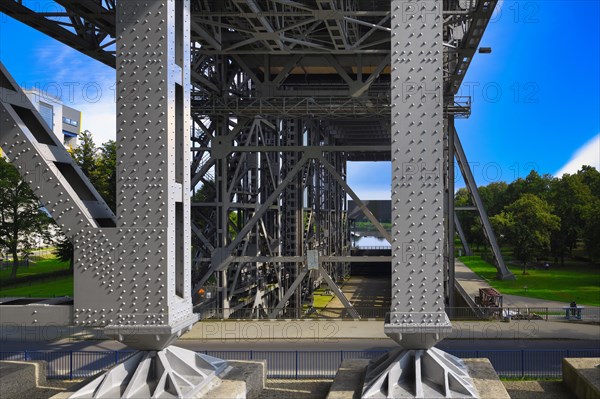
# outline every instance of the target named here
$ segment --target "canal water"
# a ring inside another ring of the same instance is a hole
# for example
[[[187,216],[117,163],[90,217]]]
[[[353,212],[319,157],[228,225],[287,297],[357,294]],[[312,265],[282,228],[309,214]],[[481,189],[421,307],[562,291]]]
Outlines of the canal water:
[[[352,237],[352,242],[354,247],[359,248],[390,248],[390,245],[385,238],[374,235],[374,232],[356,232],[360,235],[359,237],[355,236]]]

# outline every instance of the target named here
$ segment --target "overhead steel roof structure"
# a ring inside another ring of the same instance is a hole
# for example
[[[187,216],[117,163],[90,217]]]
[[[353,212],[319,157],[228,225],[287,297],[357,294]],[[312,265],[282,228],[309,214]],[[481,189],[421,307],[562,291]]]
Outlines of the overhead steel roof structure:
[[[406,350],[372,366],[363,395],[371,398],[403,391],[400,383],[383,382],[411,372],[393,364],[438,363],[431,380],[444,390],[459,389],[464,395],[474,395],[466,378],[441,355],[428,349],[450,331],[445,305],[453,306],[454,262],[454,170],[455,154],[494,253],[499,276],[512,277],[504,264],[455,128],[454,119],[470,115],[470,100],[456,95],[494,10],[497,0],[309,0],[197,0],[167,1],[55,0],[38,9],[11,0],[0,3],[1,11],[117,70],[118,194],[116,214],[108,208],[78,168],[45,134],[30,106],[13,95],[2,96],[2,150],[15,163],[68,236],[76,243],[74,323],[101,326],[110,334],[132,346],[149,350],[163,350],[198,318],[192,314],[192,297],[198,310],[210,310],[224,318],[249,312],[255,317],[301,317],[304,302],[321,282],[325,282],[355,319],[361,316],[336,284],[348,274],[348,263],[357,260],[350,251],[345,197],[349,195],[392,246],[392,257],[369,257],[369,261],[392,262],[392,309],[385,328]],[[347,183],[347,161],[392,161],[392,233],[385,230]],[[2,90],[11,95],[21,90],[3,67]],[[165,356],[186,357],[174,352],[135,361],[160,363],[172,379]],[[106,379],[94,388],[97,395],[113,391]],[[205,358],[210,375],[224,364]],[[44,177],[34,181],[29,172]]]

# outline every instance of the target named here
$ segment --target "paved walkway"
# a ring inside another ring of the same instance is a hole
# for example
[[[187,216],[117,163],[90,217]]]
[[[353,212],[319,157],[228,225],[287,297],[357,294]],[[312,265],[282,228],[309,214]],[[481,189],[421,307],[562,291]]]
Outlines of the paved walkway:
[[[322,320],[248,320],[210,321],[206,320],[196,324],[191,331],[183,335],[180,339],[185,340],[191,339],[204,341],[217,340],[229,340],[250,343],[267,340],[283,340],[293,342],[308,340],[315,342],[335,342],[341,339],[368,339],[372,340],[387,339],[384,331],[384,323],[380,321]],[[534,320],[514,320],[508,323],[483,321],[454,321],[452,334],[447,339],[567,339],[598,340],[600,336],[600,325],[587,324],[576,322],[569,322]]]
[[[390,310],[391,286],[391,277],[363,276],[351,276],[343,285],[341,289],[345,296],[356,308],[361,308],[364,317],[382,317]],[[344,306],[337,296],[335,296],[320,313],[320,317],[328,317],[335,318],[340,317],[340,312],[346,314]]]

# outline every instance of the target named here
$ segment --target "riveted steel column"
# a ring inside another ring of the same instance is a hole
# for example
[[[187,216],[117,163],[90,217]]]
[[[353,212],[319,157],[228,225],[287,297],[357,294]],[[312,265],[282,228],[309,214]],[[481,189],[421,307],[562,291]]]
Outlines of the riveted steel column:
[[[443,78],[442,1],[392,1],[392,36],[391,40],[392,64],[392,213],[393,225],[392,300],[390,320],[385,326],[385,332],[407,349],[425,349],[432,346],[452,330],[444,309],[443,272],[444,225],[443,194],[443,139],[442,84]]]
[[[402,346],[371,361],[366,372],[361,398],[381,398],[412,397],[419,398],[478,397],[463,361],[432,347],[451,332],[451,324],[445,312],[444,297],[444,254],[446,237],[444,220],[445,178],[444,132],[442,82],[443,76],[442,0],[419,1],[409,0],[392,1],[391,41],[392,89],[392,287],[391,313],[384,326],[385,333]]]
[[[190,168],[189,148],[190,132],[190,105],[189,0],[140,2],[120,0],[116,7],[117,57],[117,130],[118,216],[116,232],[101,232],[95,243],[106,257],[107,249],[114,251],[112,260],[105,259],[91,268],[86,277],[90,280],[95,269],[101,269],[92,276],[99,287],[87,281],[92,293],[87,310],[112,317],[103,332],[141,351],[80,388],[70,398],[195,397],[203,390],[210,389],[211,381],[227,368],[227,362],[170,345],[184,330],[191,328],[197,318],[192,311],[191,295]],[[99,295],[98,289],[106,291],[104,296]],[[93,250],[92,244],[86,243],[88,249]],[[101,239],[109,241],[107,246]]]
[[[117,294],[110,297],[116,302],[109,307],[120,309],[113,322],[106,328],[106,332],[132,345],[145,349],[161,349],[197,320],[192,311],[191,302],[190,271],[191,263],[189,138],[190,134],[190,106],[189,1],[121,1],[117,3],[116,21],[117,41],[117,202],[118,214],[116,239],[113,243],[116,269],[110,278],[119,283],[114,289]],[[128,342],[127,335],[132,332],[134,342]]]

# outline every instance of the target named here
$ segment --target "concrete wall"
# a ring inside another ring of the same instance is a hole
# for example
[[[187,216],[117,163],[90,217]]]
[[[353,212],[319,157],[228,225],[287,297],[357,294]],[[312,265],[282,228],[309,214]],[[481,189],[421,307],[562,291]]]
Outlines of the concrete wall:
[[[26,303],[22,303],[20,299],[14,301],[5,301],[0,304],[0,325],[40,326],[51,325],[72,325],[73,321],[73,304],[54,304],[46,302]]]
[[[600,358],[563,358],[563,383],[575,394],[578,399],[600,399]]]

